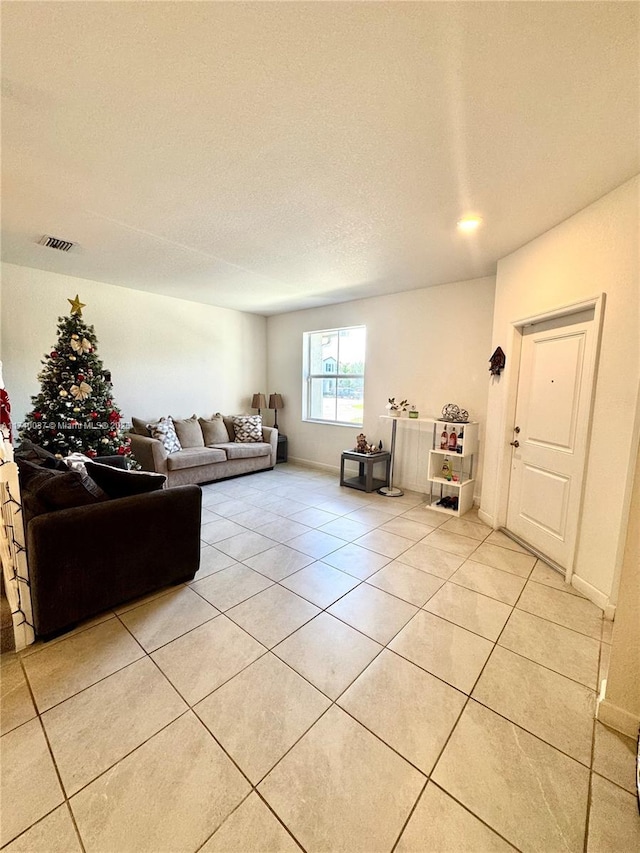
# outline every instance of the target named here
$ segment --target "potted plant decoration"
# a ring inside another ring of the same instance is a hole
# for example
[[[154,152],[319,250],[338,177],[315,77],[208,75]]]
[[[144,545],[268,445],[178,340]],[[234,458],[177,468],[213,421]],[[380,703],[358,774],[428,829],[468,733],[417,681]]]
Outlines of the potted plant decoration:
[[[389,415],[393,417],[398,417],[402,413],[406,411],[408,406],[408,401],[405,399],[401,401],[396,401],[395,397],[390,397],[386,405],[386,409],[389,410]]]

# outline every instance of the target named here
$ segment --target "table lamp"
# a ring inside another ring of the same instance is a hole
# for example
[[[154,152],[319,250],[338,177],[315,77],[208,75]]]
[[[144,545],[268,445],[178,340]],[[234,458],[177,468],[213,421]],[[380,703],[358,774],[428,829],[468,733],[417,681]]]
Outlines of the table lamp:
[[[260,393],[255,393],[252,397],[251,407],[258,410],[258,415],[262,414],[261,413],[261,409],[267,407],[266,398],[264,394]]]
[[[274,393],[276,394],[270,394],[269,401],[269,408],[274,410],[274,427],[278,430],[277,411],[280,409],[284,408],[283,398],[282,398],[281,394]]]

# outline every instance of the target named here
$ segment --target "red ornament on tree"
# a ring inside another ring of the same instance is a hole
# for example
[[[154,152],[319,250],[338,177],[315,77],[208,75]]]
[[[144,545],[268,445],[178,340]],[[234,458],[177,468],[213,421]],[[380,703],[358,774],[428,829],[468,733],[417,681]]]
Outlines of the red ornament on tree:
[[[34,420],[41,420],[43,416],[41,412],[37,411],[33,412],[33,414]]]
[[[114,438],[117,436],[117,432],[112,430],[108,432],[109,437]]]
[[[58,356],[58,352],[54,350],[55,351],[51,351],[50,356],[52,359],[56,359]]]
[[[94,458],[97,456],[97,452],[93,449],[92,450],[91,448],[86,450],[86,455],[90,457],[90,458]]]
[[[115,411],[111,411],[108,416],[109,422],[114,423],[118,423],[120,420],[120,415],[119,413]]]
[[[123,446],[122,445],[118,447],[117,452],[120,455],[124,455],[127,453],[127,449]]]
[[[83,373],[79,373],[77,376],[77,380],[80,382],[84,380],[85,379],[85,375]]]
[[[90,417],[95,420],[96,419],[98,418],[98,413],[94,411],[93,410],[90,414]]]

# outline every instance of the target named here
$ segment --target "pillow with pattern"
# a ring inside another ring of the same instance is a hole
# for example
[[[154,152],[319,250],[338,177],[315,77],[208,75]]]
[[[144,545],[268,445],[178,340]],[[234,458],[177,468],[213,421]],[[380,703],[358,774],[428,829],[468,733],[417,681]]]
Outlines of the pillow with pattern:
[[[168,416],[160,419],[157,423],[147,424],[151,437],[160,440],[168,453],[180,451],[182,447],[176,433],[172,418]]]
[[[232,417],[235,434],[235,442],[240,443],[254,443],[263,441],[262,430],[262,418],[259,414],[255,416],[234,416]]]

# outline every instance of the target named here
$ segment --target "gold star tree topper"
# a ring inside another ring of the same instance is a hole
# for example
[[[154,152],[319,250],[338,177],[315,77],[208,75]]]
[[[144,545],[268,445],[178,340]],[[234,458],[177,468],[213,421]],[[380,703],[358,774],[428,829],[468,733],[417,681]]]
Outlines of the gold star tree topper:
[[[82,315],[82,308],[87,306],[79,301],[78,293],[73,300],[69,298],[67,300],[71,305],[71,315],[76,314],[81,317]]]

